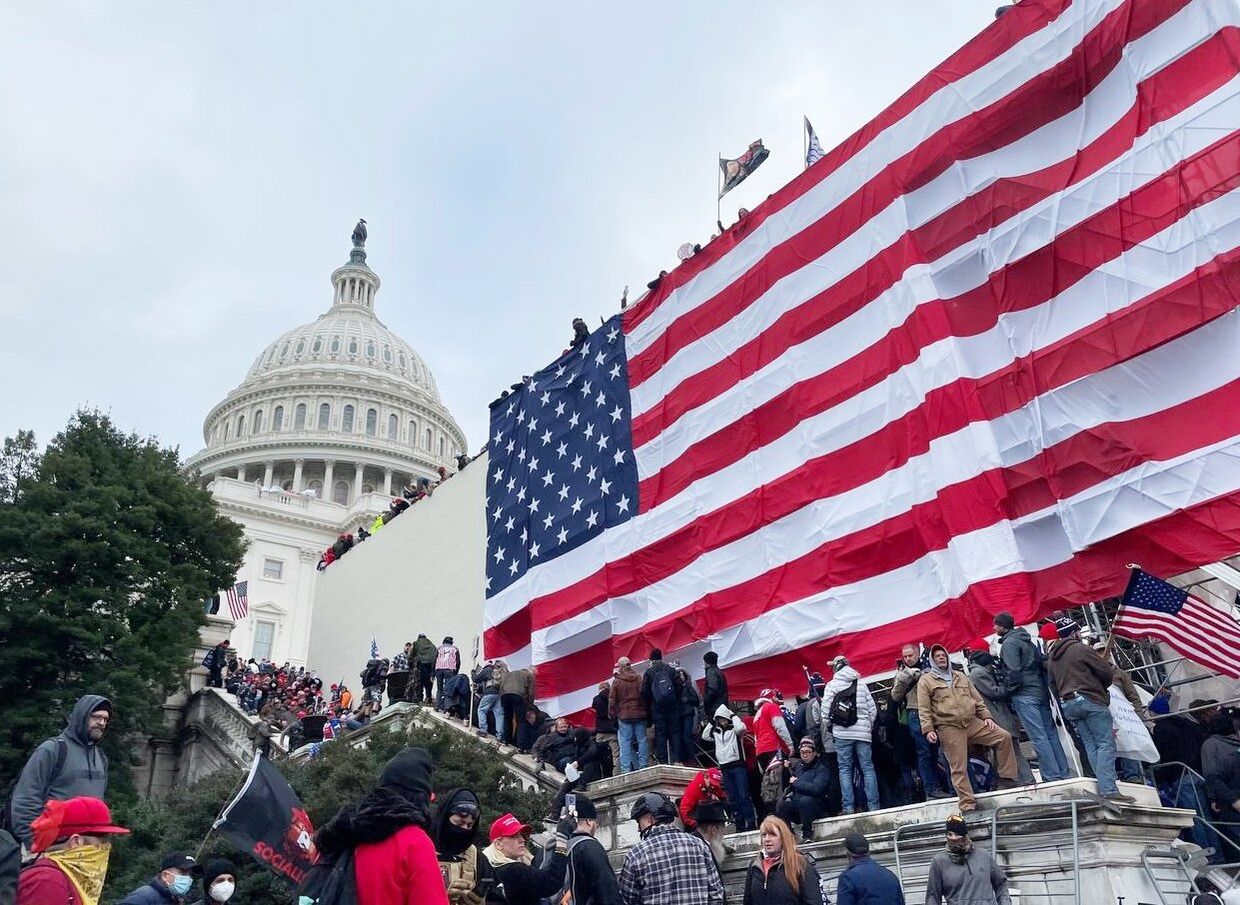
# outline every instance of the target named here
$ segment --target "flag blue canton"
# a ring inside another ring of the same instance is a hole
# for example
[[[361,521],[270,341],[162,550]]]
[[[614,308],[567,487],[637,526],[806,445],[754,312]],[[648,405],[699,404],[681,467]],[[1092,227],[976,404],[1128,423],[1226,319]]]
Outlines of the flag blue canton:
[[[1177,615],[1186,602],[1189,595],[1186,591],[1140,570],[1134,570],[1123,598],[1123,606],[1156,611],[1169,615]]]
[[[572,349],[491,408],[487,489],[487,597],[492,596],[520,578],[529,568],[575,548],[610,527],[628,520],[637,512],[637,473],[631,438],[631,413],[623,330],[619,314],[594,331],[580,349]]]

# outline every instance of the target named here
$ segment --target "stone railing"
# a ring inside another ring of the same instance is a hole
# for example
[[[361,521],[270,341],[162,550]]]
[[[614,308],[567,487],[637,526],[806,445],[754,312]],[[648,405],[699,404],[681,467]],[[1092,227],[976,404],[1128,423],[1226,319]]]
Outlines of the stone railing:
[[[191,696],[186,706],[177,741],[181,754],[179,769],[181,784],[190,784],[223,767],[247,768],[253,759],[254,745],[249,732],[259,719],[246,713],[236,704],[232,696],[217,688],[205,688]],[[272,742],[272,754],[276,755],[285,751],[274,736]]]
[[[364,728],[346,733],[343,742],[358,747],[366,747],[372,733],[383,731],[404,731],[412,724],[444,727],[463,734],[490,751],[525,788],[555,792],[566,779],[562,774],[546,766],[540,767],[532,757],[498,741],[492,736],[480,736],[458,720],[452,719],[430,708],[404,702],[389,705]],[[310,748],[306,745],[291,753],[289,758],[298,759],[308,756]]]

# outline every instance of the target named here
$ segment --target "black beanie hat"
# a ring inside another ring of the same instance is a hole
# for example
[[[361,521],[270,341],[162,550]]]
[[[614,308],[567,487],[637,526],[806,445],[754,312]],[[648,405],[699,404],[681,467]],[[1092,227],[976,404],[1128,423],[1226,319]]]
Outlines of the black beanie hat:
[[[713,651],[707,651],[703,657],[704,663],[712,665],[717,665],[718,661],[718,654]]]
[[[390,789],[397,792],[407,799],[428,798],[432,792],[431,777],[434,766],[429,752],[422,748],[410,747],[400,752],[385,765],[380,777],[379,786]]]
[[[232,875],[236,879],[238,872],[236,866],[229,860],[222,858],[210,858],[203,864],[202,886],[207,904],[213,901],[209,895],[210,887],[219,876],[226,874]]]
[[[660,648],[655,648],[650,651],[649,658],[650,662],[662,660],[662,652]]]

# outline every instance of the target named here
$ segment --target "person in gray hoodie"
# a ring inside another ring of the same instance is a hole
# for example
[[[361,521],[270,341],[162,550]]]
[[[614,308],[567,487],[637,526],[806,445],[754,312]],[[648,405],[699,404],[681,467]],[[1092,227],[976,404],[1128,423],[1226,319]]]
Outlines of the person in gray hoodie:
[[[951,903],[967,903],[971,905],[1012,905],[1007,886],[1006,875],[985,849],[975,847],[968,835],[968,825],[961,815],[953,815],[946,821],[946,850],[935,855],[931,861],[926,891],[925,905],[943,905],[944,901]]]
[[[72,710],[65,729],[57,736],[40,744],[24,765],[13,791],[11,803],[11,817],[14,833],[28,850],[34,837],[29,826],[41,813],[48,800],[66,800],[78,797],[105,798],[108,778],[108,763],[106,755],[97,746],[107,727],[112,714],[112,706],[108,698],[89,693],[79,698]]]
[[[1229,708],[1215,718],[1213,728],[1215,733],[1204,742],[1201,751],[1202,768],[1214,813],[1214,820],[1218,822],[1220,831],[1226,834],[1235,844],[1240,845],[1240,710]]]

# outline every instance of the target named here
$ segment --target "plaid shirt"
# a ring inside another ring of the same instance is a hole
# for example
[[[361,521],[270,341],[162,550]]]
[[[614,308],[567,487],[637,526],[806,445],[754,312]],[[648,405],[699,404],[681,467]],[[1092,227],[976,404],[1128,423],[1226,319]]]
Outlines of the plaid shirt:
[[[409,668],[408,656],[402,652],[394,655],[391,669],[395,672],[407,672]]]
[[[619,879],[620,896],[623,905],[721,905],[724,901],[724,888],[709,846],[699,838],[684,832],[669,824],[655,826],[626,856]]]

